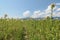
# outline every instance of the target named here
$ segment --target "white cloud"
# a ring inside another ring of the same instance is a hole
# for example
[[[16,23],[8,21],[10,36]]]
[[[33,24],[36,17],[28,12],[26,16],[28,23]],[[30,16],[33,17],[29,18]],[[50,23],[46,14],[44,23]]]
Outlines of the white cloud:
[[[54,14],[54,17],[60,17],[60,12],[58,12]]]
[[[51,14],[51,5],[50,5],[43,11],[39,11],[41,10],[34,11],[32,15],[30,17],[30,11],[28,11],[28,10],[23,13],[23,16],[26,17],[37,18],[41,17],[45,17],[49,16],[50,18]],[[59,11],[60,9],[59,7],[58,9],[56,5],[53,9],[53,16],[59,16],[60,14],[60,12],[57,12],[57,15],[55,11]]]
[[[60,11],[60,8],[59,8],[55,11]]]
[[[60,5],[60,3],[56,3],[56,5]]]
[[[32,16],[30,17],[35,18],[39,18],[41,14],[41,11],[39,10],[35,11],[34,11]]]
[[[24,12],[23,15],[25,17],[29,17],[30,15],[30,11],[28,10]]]
[[[45,11],[45,13],[50,13],[51,11],[51,5],[49,5]]]
[[[36,11],[34,11],[32,16],[30,17],[34,18],[45,17],[49,16],[50,18],[51,14],[50,7],[49,5],[48,8],[44,11],[41,12],[40,10]],[[54,15],[54,14],[53,13],[53,15]]]

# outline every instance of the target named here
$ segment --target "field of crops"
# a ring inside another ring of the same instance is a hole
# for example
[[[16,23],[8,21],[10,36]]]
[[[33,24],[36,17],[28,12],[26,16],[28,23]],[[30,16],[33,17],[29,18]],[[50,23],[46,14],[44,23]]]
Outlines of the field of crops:
[[[23,20],[9,19],[0,19],[0,40],[60,40],[60,20],[56,20],[58,19],[54,20],[47,19],[45,20],[31,20],[33,19],[29,20]]]

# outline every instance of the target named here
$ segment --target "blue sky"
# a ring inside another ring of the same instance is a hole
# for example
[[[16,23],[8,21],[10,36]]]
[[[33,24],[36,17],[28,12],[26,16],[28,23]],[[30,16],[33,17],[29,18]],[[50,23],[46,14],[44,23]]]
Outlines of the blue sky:
[[[13,17],[17,17],[15,16],[20,17],[24,17],[23,14],[24,12],[28,10],[29,12],[30,10],[30,15],[32,15],[34,11],[40,10],[41,12],[45,10],[46,8],[47,10],[47,8],[51,3],[55,2],[56,3],[60,3],[60,0],[0,0],[0,16],[3,16],[4,14],[8,14],[8,16]]]

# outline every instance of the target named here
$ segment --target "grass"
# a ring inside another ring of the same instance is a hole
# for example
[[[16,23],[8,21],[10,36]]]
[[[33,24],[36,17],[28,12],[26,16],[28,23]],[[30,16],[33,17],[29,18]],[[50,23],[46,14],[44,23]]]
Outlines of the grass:
[[[8,19],[0,19],[0,40],[60,40],[60,20],[52,20],[48,19],[44,20],[31,20],[33,19],[29,20],[25,20],[21,21],[23,20],[10,19],[6,20]]]

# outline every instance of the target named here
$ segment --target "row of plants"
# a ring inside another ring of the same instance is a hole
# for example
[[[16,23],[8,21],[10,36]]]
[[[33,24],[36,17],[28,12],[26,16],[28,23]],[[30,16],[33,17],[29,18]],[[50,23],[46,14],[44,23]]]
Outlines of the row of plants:
[[[23,20],[9,19],[0,19],[0,40],[60,40],[60,20],[56,19],[58,20],[52,20],[48,19],[42,20]]]

